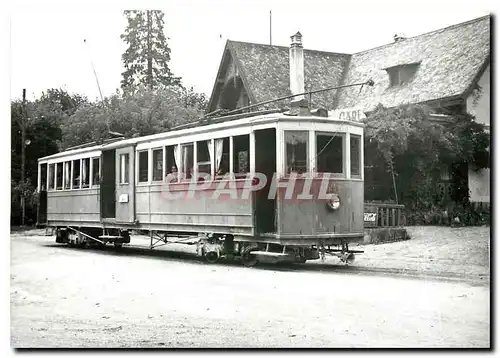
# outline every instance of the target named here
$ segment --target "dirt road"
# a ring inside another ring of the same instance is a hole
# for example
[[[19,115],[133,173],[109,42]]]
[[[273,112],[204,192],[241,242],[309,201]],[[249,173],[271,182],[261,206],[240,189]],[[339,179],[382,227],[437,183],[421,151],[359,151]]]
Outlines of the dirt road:
[[[332,347],[490,347],[489,316],[490,309],[489,286],[483,281],[424,279],[354,268],[349,269],[337,264],[315,266],[308,263],[303,266],[265,266],[258,268],[245,268],[236,263],[208,265],[189,254],[170,252],[153,252],[125,248],[118,252],[112,249],[103,251],[74,249],[55,244],[54,237],[12,235],[11,240],[11,341],[12,347],[169,347]]]

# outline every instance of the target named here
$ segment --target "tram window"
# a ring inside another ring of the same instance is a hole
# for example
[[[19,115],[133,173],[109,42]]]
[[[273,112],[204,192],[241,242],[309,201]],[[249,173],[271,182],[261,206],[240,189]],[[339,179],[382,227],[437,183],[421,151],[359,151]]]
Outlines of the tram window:
[[[73,169],[73,175],[72,179],[73,183],[73,189],[81,188],[80,187],[80,178],[81,180],[80,171],[81,161],[79,158],[78,160],[74,160],[72,161]]]
[[[229,138],[223,138],[214,140],[215,146],[215,171],[216,175],[220,178],[229,172],[229,162],[230,164],[229,157],[230,156],[229,149]]]
[[[56,190],[62,190],[63,186],[63,163],[57,163],[56,166]]]
[[[250,140],[249,135],[242,135],[233,137],[233,169],[235,173],[236,177],[243,176],[249,172],[250,160],[249,156]]]
[[[64,163],[64,189],[70,189],[71,187],[71,162],[69,161],[65,162]]]
[[[127,153],[125,154],[120,154],[120,184],[128,184],[129,182],[129,154]]]
[[[176,146],[166,146],[165,149],[165,171],[166,175],[173,173],[177,173],[178,171],[178,164],[175,155],[175,151],[176,153],[178,147]]]
[[[89,187],[90,179],[89,173],[90,171],[90,158],[84,158],[82,161],[82,188],[87,188]]]
[[[40,169],[40,191],[47,191],[47,164],[41,164]]]
[[[317,146],[316,145],[317,172],[330,173],[342,174],[344,173],[343,158],[343,135],[338,133],[334,133],[332,134],[318,134],[316,138]]]
[[[92,176],[93,180],[92,181],[93,185],[99,185],[100,183],[100,158],[93,158],[93,165],[92,172],[93,170]]]
[[[351,170],[351,176],[355,176],[360,177],[361,174],[360,169],[361,140],[361,136],[357,135],[352,135],[351,133],[350,138],[350,158],[351,162],[350,166]]]
[[[209,174],[211,174],[211,157],[213,154],[213,146],[211,149],[212,142],[209,140],[205,141],[201,141],[197,142],[197,161],[198,173]]]
[[[181,146],[182,164],[182,172],[185,179],[191,179],[193,171],[193,166],[194,162],[193,155],[193,144],[187,144]]]
[[[49,166],[48,175],[48,188],[49,190],[53,190],[54,188],[54,182],[55,170],[55,166],[54,164],[50,164]]]
[[[141,182],[148,182],[148,151],[142,151],[140,152],[139,153],[139,176],[138,181]]]
[[[160,149],[153,149],[152,153],[153,157],[153,181],[160,181],[162,180],[163,172],[163,148],[158,148]]]
[[[308,168],[308,143],[309,131],[285,131],[286,155],[286,173],[290,173],[293,172],[301,174],[307,172]]]

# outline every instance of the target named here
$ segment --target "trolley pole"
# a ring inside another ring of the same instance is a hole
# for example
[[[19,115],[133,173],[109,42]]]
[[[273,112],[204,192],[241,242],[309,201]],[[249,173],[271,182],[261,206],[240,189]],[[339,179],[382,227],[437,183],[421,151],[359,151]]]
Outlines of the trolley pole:
[[[21,201],[22,215],[21,226],[24,227],[25,223],[25,164],[25,155],[26,129],[25,131],[26,123],[26,89],[23,89],[23,110],[22,117],[20,122],[21,132],[21,142],[22,146],[21,151],[21,190],[22,188],[21,195]]]

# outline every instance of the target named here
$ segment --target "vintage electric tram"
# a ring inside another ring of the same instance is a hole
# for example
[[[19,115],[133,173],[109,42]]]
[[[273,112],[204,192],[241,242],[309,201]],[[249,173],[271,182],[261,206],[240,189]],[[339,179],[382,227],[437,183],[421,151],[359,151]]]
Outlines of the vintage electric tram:
[[[248,267],[265,260],[288,260],[298,262],[320,258],[323,253],[332,253],[347,263],[354,261],[354,252],[348,244],[363,241],[363,124],[354,116],[341,116],[324,111],[313,114],[300,111],[293,114],[274,111],[223,117],[175,129],[164,133],[72,149],[38,159],[38,189],[40,196],[39,223],[55,230],[56,242],[81,246],[114,244],[117,248],[130,242],[130,235],[136,232],[149,233],[152,249],[157,243],[188,242],[197,244],[198,254],[210,262],[237,257]]]

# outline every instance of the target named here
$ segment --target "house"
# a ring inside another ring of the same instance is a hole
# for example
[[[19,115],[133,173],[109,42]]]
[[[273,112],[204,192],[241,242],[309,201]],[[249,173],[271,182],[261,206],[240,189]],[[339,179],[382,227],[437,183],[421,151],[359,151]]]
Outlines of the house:
[[[368,50],[352,54],[346,54],[302,49],[302,35],[298,33],[292,37],[291,48],[286,47],[233,41],[227,41],[209,102],[208,112],[224,109],[235,109],[298,93],[297,89],[307,92],[323,88],[366,82],[372,78],[374,86],[349,87],[313,94],[308,99],[310,108],[338,109],[355,107],[369,113],[380,103],[388,108],[411,103],[424,103],[456,113],[466,111],[475,115],[477,121],[484,124],[489,132],[490,120],[490,15],[413,37],[394,36],[394,42]],[[471,202],[490,202],[489,169],[477,171],[469,167],[469,186]],[[285,108],[290,102],[279,101],[261,106],[261,108]]]

